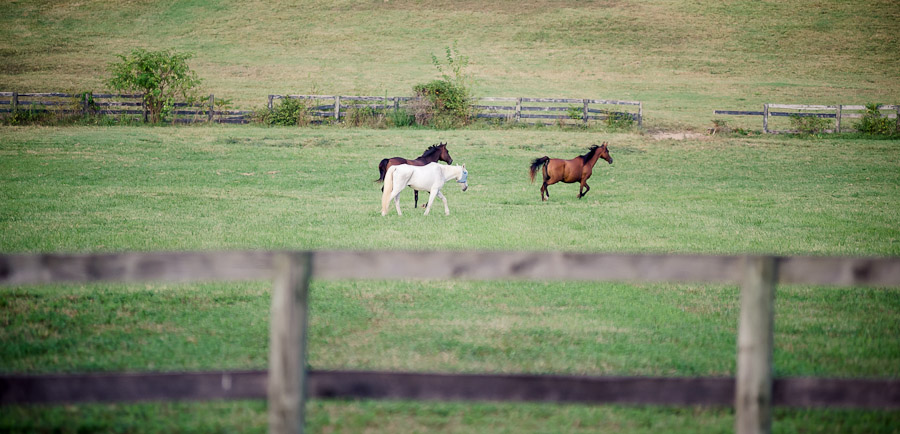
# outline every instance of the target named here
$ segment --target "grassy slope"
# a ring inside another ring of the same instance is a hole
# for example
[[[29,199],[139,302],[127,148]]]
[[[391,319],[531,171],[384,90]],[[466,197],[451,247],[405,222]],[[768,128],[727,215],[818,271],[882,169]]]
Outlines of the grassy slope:
[[[197,53],[192,64],[206,80],[205,90],[233,100],[239,108],[262,107],[269,93],[409,94],[413,85],[435,77],[430,55],[441,55],[451,41],[458,41],[461,53],[469,56],[477,94],[488,96],[589,97],[644,100],[650,127],[684,126],[702,129],[710,124],[713,109],[755,109],[765,102],[832,104],[897,103],[900,95],[896,72],[900,66],[900,38],[894,30],[900,13],[891,0],[875,1],[721,2],[659,1],[528,2],[416,1],[266,2],[210,1],[121,2],[95,1],[11,1],[0,4],[0,90],[57,91],[63,82],[70,90],[102,89],[106,63],[133,47],[168,48]],[[759,128],[756,122],[732,118],[733,122]]]
[[[552,201],[540,203],[537,185],[527,182],[526,163],[538,155],[576,155],[597,139],[596,133],[547,130],[465,131],[314,129],[235,127],[146,128],[29,128],[6,128],[0,146],[3,208],[0,212],[0,251],[86,251],[243,248],[351,248],[550,249],[594,251],[898,255],[900,166],[895,142],[833,138],[810,140],[773,137],[685,142],[649,142],[635,135],[607,136],[616,164],[597,168],[588,197],[575,199],[576,185],[552,185]],[[317,282],[313,288],[310,365],[317,368],[640,375],[733,375],[737,288],[701,285],[607,285],[483,282]],[[266,361],[268,298],[267,284],[18,287],[0,292],[1,367],[14,371],[165,370],[264,368]],[[314,430],[542,432],[607,430],[612,432],[695,431],[728,432],[731,422],[730,410],[569,406],[313,402],[309,426]],[[779,290],[775,361],[777,376],[900,376],[898,291],[786,287]],[[264,406],[257,402],[230,403],[60,407],[48,410],[6,409],[0,412],[0,427],[69,427],[148,432],[197,429],[265,430]],[[452,157],[470,169],[470,191],[447,190],[452,215],[425,217],[410,209],[411,193],[403,194],[404,216],[380,217],[375,165],[380,158],[396,154],[413,156],[436,141],[450,141]],[[890,432],[900,413],[784,410],[776,414],[777,430]]]

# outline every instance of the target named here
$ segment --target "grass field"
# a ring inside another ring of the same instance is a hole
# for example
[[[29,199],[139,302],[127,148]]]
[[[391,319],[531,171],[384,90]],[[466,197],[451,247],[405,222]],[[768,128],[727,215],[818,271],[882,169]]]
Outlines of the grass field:
[[[227,127],[0,127],[0,253],[251,249],[423,249],[883,256],[900,256],[900,164],[899,142],[842,135],[819,138],[760,136],[656,140],[652,137],[711,127],[715,109],[758,110],[765,103],[816,104],[900,103],[900,10],[894,0],[801,0],[792,2],[663,0],[513,1],[378,0],[368,1],[102,0],[12,0],[0,2],[0,92],[107,91],[108,63],[137,47],[194,53],[189,65],[204,79],[202,89],[244,110],[264,107],[267,94],[410,95],[413,87],[440,75],[430,60],[453,44],[467,57],[475,96],[599,98],[643,101],[645,132],[610,134],[592,130],[479,127],[466,130]],[[737,288],[716,285],[364,281],[313,283],[309,365],[316,369],[378,369],[425,371],[689,376],[734,375]],[[0,372],[263,369],[267,359],[269,283],[193,285],[87,285],[0,288]],[[312,401],[307,411],[309,432],[540,432],[683,433],[732,431],[731,409],[474,403]],[[900,377],[900,291],[789,286],[778,288],[775,363],[776,376]],[[265,402],[0,407],[0,432],[266,432]],[[411,210],[411,193],[403,193],[404,216],[380,217],[376,164],[386,156],[414,157],[438,141],[448,142],[452,157],[470,170],[469,191],[447,186],[451,216]],[[900,411],[776,409],[774,429],[777,433],[900,432]],[[538,184],[527,182],[528,162],[543,155],[570,158],[606,140],[616,164],[598,163],[586,198],[576,199],[577,185],[551,185],[551,201],[541,204]],[[759,118],[728,118],[733,127],[761,130]]]
[[[456,249],[844,255],[899,255],[900,246],[900,155],[895,141],[836,136],[823,138],[759,137],[657,142],[643,135],[533,129],[443,131],[232,127],[5,127],[0,142],[1,201],[0,252],[262,249]],[[734,375],[737,287],[664,283],[648,285],[561,283],[361,281],[313,283],[309,364],[316,369],[374,369],[423,371],[688,376]],[[170,285],[78,285],[0,289],[0,367],[8,372],[152,371],[265,368],[267,360],[269,283]],[[730,432],[733,421],[731,409],[563,405],[312,401],[307,425],[311,432]],[[778,289],[775,367],[777,376],[900,377],[900,293],[896,290],[789,286]],[[45,409],[16,407],[0,409],[0,427],[10,431],[265,432],[265,403],[243,401],[224,403],[60,406]],[[438,141],[448,142],[452,157],[469,168],[469,191],[447,186],[450,216],[411,210],[411,192],[403,193],[404,216],[381,217],[376,165],[381,158],[398,155],[414,157]],[[542,155],[570,157],[601,141],[609,141],[614,165],[597,165],[587,197],[576,200],[577,185],[556,184],[546,204],[526,175],[529,160]],[[899,412],[777,409],[775,432],[897,432]]]
[[[240,109],[265,107],[267,94],[410,95],[413,87],[439,76],[431,61],[456,40],[461,53],[469,57],[475,93],[482,96],[595,98],[643,101],[648,128],[703,129],[710,126],[714,109],[760,110],[763,103],[816,104],[900,103],[900,37],[895,30],[900,14],[894,0],[804,0],[788,2],[730,1],[725,3],[678,0],[492,2],[427,0],[353,1],[269,1],[197,0],[186,1],[14,0],[0,3],[0,91],[104,91],[108,63],[134,48],[171,49],[195,53],[191,65],[205,80],[204,91],[231,100]],[[731,118],[739,126],[761,129],[759,122]]]

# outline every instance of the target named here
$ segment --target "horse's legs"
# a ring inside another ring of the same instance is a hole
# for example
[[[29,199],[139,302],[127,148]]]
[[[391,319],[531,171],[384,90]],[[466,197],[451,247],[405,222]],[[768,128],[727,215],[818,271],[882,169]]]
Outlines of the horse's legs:
[[[542,201],[546,201],[549,196],[548,185],[545,180],[542,185],[541,190],[541,195]],[[545,199],[545,195],[546,193],[546,197]]]
[[[417,190],[413,190],[414,192],[414,209],[416,209],[417,208],[418,196],[419,191]]]
[[[449,215],[450,214],[449,210],[448,203],[445,196],[444,196],[440,190],[438,190],[437,195],[440,199],[442,199],[445,209],[445,215]]]
[[[426,208],[424,215],[426,215],[427,216],[430,212],[431,207],[433,202],[439,191],[439,190],[435,188],[434,187],[430,193]]]
[[[391,197],[390,200],[394,201],[395,205],[398,215],[402,215],[402,213],[399,202],[399,195],[402,190],[405,189],[405,185],[402,184],[398,185],[396,181],[394,185],[394,189],[391,193]]]
[[[582,186],[584,187],[584,191],[580,193],[580,197],[578,198],[584,197],[590,189],[589,185],[585,182],[582,182]]]
[[[396,208],[398,215],[402,215],[402,213],[399,202],[399,197],[395,197],[394,200]]]

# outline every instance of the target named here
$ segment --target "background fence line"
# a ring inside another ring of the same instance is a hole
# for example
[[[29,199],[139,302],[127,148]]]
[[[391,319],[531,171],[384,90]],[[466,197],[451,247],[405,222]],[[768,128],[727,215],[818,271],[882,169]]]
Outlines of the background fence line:
[[[813,117],[831,119],[835,119],[834,129],[825,131],[839,133],[846,130],[842,123],[842,119],[858,119],[864,116],[861,112],[868,109],[863,105],[803,105],[766,103],[761,111],[714,110],[714,115],[745,116],[762,116],[763,128],[764,133],[784,133],[792,131],[769,130],[770,117]],[[900,105],[878,105],[879,112],[892,111],[887,113],[881,113],[884,117],[897,119],[897,130],[900,130]],[[773,109],[788,110],[792,111],[773,111]]]
[[[273,280],[269,371],[238,371],[203,373],[164,373],[41,375],[0,374],[0,404],[136,400],[207,399],[261,397],[262,388],[268,391],[270,432],[300,432],[303,428],[305,395],[321,398],[512,400],[563,402],[604,402],[685,405],[735,405],[736,411],[735,431],[742,433],[770,431],[772,405],[900,408],[900,379],[772,378],[772,344],[775,286],[780,283],[852,286],[900,286],[900,258],[779,257],[771,256],[636,255],[547,252],[477,252],[338,251],[250,252],[152,252],[148,253],[0,255],[0,285],[27,285],[59,282],[144,281]],[[741,284],[736,378],[581,377],[545,375],[490,375],[378,372],[309,371],[305,370],[307,297],[309,279],[486,279],[624,281],[685,281]]]
[[[34,113],[64,115],[103,115],[117,117],[141,117],[143,122],[147,122],[149,113],[143,102],[143,94],[87,93],[80,94],[58,93],[34,93],[0,92],[0,100],[0,113],[30,112]],[[191,103],[177,102],[173,104],[173,108],[169,113],[172,117],[171,122],[176,123],[214,122],[219,123],[249,123],[251,111],[217,109],[215,95],[209,95],[204,102]]]
[[[506,120],[510,122],[539,122],[547,120],[565,124],[587,124],[592,121],[627,119],[643,126],[643,104],[639,101],[624,101],[595,99],[482,97],[475,99],[471,107],[475,110],[475,118]],[[145,123],[148,117],[142,94],[87,93],[81,94],[0,92],[0,113],[32,112],[71,115],[98,114],[117,117],[141,116]],[[339,121],[346,118],[351,110],[411,110],[414,97],[386,96],[296,95],[268,95],[267,107],[270,111],[275,109],[274,101],[281,99],[297,99],[313,101],[308,108],[308,114],[321,120],[332,120]],[[210,95],[207,102],[190,104],[178,101],[170,113],[173,123],[215,122],[220,123],[250,123],[253,111],[217,109],[215,95]],[[634,107],[634,111],[625,111],[624,107]]]
[[[571,124],[581,123],[586,126],[589,121],[607,120],[611,117],[627,118],[635,122],[641,127],[643,119],[643,102],[634,101],[599,100],[594,99],[503,97],[481,97],[475,99],[471,106],[475,111],[475,118],[497,119],[514,122],[550,120]],[[347,116],[347,111],[360,109],[389,110],[410,109],[416,97],[380,96],[299,95],[269,95],[267,106],[270,110],[274,110],[274,101],[280,99],[296,99],[317,101],[308,107],[309,114],[320,118],[337,120]],[[636,112],[618,111],[613,108],[602,108],[597,106],[637,106]],[[502,103],[486,106],[485,103]],[[323,104],[318,101],[328,102]]]

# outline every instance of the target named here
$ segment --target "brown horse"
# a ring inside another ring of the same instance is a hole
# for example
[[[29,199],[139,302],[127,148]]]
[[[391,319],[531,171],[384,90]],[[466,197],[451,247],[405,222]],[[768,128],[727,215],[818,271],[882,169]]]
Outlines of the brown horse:
[[[530,166],[530,178],[533,183],[535,174],[539,167],[543,166],[543,184],[541,188],[542,202],[549,198],[548,186],[561,181],[567,183],[580,182],[578,198],[582,198],[591,189],[586,182],[591,176],[593,167],[600,157],[612,164],[613,160],[608,151],[606,141],[600,146],[592,145],[587,153],[569,160],[553,159],[546,156],[535,159]]]
[[[452,164],[452,159],[446,148],[447,144],[442,142],[429,148],[419,157],[412,160],[400,157],[387,158],[382,160],[379,164],[379,169],[380,177],[374,182],[383,182],[388,168],[395,165],[407,164],[415,166],[424,166],[432,162],[443,161],[448,164]],[[418,190],[414,190],[414,207],[417,208],[418,194]]]

